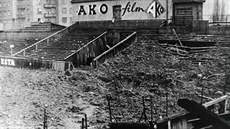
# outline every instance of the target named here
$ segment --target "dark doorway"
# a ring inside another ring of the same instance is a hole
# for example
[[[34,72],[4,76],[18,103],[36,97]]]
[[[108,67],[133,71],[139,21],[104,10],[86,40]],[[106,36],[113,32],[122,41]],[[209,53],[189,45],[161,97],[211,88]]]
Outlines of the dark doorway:
[[[113,8],[113,20],[118,21],[122,20],[121,19],[121,5],[114,5]]]

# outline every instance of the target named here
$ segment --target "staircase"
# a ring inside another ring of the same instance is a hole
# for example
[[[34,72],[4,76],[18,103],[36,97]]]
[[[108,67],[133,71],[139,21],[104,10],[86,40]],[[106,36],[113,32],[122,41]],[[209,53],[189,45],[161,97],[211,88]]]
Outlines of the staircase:
[[[37,51],[31,51],[28,56],[36,59],[49,60],[63,60],[68,56],[75,52],[80,48],[95,38],[96,38],[96,36],[100,35],[101,32],[83,31],[77,31],[79,32],[70,33],[61,37],[58,39],[50,41],[49,43],[43,46],[40,46]]]
[[[87,29],[81,28],[82,23],[76,23],[57,32],[33,44],[28,46],[13,54],[14,57],[26,59],[31,60],[40,61],[47,61],[55,63],[58,62],[58,66],[62,62],[62,67],[65,62],[71,62],[75,68],[82,65],[90,65],[94,58],[98,57],[100,55],[104,52],[108,50],[116,44],[125,44],[126,42],[130,43],[129,38],[135,39],[134,35],[130,37],[131,32],[130,30],[126,31],[116,30],[105,31],[100,29]],[[116,52],[124,50],[120,48]]]
[[[21,31],[26,32],[40,32],[53,31],[57,31],[65,28],[65,26],[63,26],[49,22],[39,23],[40,22],[35,22],[29,27],[27,27],[21,30]]]
[[[24,40],[6,40],[0,41],[0,56],[11,56],[11,50],[10,45],[11,45],[15,46],[12,48],[12,52],[16,52],[19,51],[24,48],[31,45],[39,40],[40,39],[26,39]]]

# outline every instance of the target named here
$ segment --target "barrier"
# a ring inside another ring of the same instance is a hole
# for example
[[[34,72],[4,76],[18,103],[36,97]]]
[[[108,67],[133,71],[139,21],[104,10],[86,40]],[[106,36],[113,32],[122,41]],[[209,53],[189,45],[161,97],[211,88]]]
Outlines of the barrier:
[[[78,50],[74,53],[68,56],[63,60],[67,61],[72,62],[75,67],[77,67],[81,65],[86,65],[90,63],[92,59],[100,54],[107,49],[106,47],[107,39],[107,35],[106,37],[107,32],[105,32],[103,33],[85,45]]]
[[[72,70],[73,68],[73,66],[71,62],[61,61],[55,61],[39,60],[29,59],[25,58],[11,57],[0,57],[0,66],[4,66],[11,67],[20,68],[37,69],[45,68],[46,69],[51,69],[59,71],[64,71],[68,69]]]
[[[96,68],[99,64],[105,61],[106,58],[107,60],[107,58],[115,56],[116,54],[131,44],[133,44],[131,43],[135,40],[136,36],[136,32],[133,33],[120,42],[115,45],[108,50],[99,55],[95,58],[93,60],[91,64],[92,69],[93,68]]]

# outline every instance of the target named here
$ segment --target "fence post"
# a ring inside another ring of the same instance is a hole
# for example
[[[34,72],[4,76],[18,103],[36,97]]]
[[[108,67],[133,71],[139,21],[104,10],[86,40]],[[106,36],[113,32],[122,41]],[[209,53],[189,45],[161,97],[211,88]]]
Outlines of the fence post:
[[[146,97],[142,96],[142,101],[143,107],[143,111],[139,120],[140,123],[142,119],[142,117],[143,117],[146,123],[147,119],[146,111],[145,102],[145,98]]]
[[[85,114],[85,129],[87,129],[87,125],[88,127],[87,122],[87,114]]]
[[[36,44],[35,46],[35,50],[37,53],[38,49],[38,44]]]
[[[26,51],[24,49],[23,54],[24,58],[26,55]]]
[[[81,129],[84,129],[84,118],[82,118],[82,124]]]
[[[44,116],[43,129],[48,129],[47,120],[47,116],[46,111],[47,105],[45,105],[44,110]]]
[[[168,118],[168,89],[166,92],[166,115]]]
[[[49,37],[47,40],[47,45],[49,45]]]

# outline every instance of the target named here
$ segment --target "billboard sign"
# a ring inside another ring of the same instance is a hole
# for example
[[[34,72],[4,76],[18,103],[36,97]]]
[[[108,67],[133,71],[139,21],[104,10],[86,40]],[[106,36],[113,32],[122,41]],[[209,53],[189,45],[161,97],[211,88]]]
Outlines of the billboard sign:
[[[101,1],[95,2],[77,3],[73,3],[73,20],[76,21],[93,21],[108,20],[112,20],[115,18],[117,18],[121,20],[136,20],[161,19],[165,19],[166,17],[166,1],[164,0],[118,0],[116,1]]]

